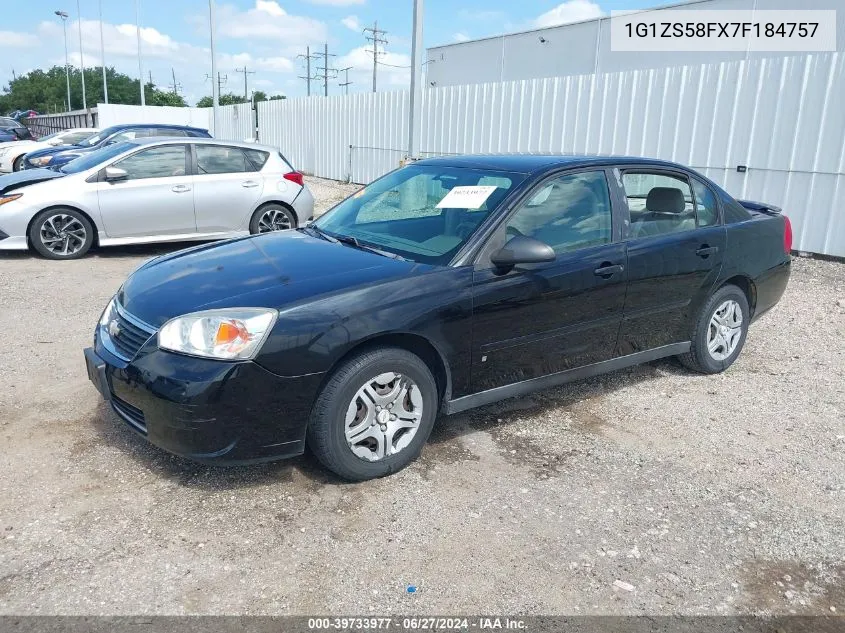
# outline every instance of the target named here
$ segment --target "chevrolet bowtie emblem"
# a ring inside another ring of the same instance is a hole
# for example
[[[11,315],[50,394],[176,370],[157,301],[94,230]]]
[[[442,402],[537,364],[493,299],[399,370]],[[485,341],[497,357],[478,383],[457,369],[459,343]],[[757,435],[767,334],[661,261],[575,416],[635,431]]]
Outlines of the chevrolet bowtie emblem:
[[[111,320],[108,325],[108,332],[111,337],[117,337],[120,332],[120,328],[116,320]]]

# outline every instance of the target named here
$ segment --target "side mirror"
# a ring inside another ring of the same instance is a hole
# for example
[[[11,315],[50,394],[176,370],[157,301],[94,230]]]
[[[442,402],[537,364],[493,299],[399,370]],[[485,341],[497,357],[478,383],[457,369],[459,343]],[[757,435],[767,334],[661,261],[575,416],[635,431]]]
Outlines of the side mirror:
[[[110,166],[105,168],[105,177],[106,181],[113,182],[126,180],[128,179],[128,175],[127,171],[121,168],[117,167]]]
[[[492,254],[491,261],[497,268],[508,269],[518,264],[528,264],[550,262],[555,260],[556,256],[554,251],[549,245],[530,237],[520,235],[512,238],[499,250]]]

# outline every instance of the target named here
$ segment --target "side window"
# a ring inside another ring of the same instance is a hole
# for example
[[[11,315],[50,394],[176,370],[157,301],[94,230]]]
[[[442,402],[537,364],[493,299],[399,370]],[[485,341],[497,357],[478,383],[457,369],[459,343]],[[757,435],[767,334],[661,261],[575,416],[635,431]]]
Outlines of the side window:
[[[549,245],[559,254],[587,247],[611,242],[611,206],[606,178],[603,171],[591,171],[561,176],[545,184],[528,199],[509,221],[506,228],[506,238],[522,235],[532,237]]]
[[[187,135],[183,130],[171,128],[151,128],[148,136],[171,137],[186,137]]]
[[[716,199],[710,188],[697,179],[693,178],[692,180],[696,206],[697,224],[700,227],[713,226],[718,224],[718,208]]]
[[[248,157],[250,161],[254,166],[255,170],[258,171],[263,168],[269,157],[269,153],[261,150],[253,149],[245,149],[244,152]]]
[[[254,170],[248,163],[243,152],[238,148],[213,145],[195,144],[198,174],[214,174],[241,173]]]
[[[135,180],[176,176],[184,176],[186,172],[186,164],[187,148],[183,145],[168,145],[142,150],[124,159],[114,165],[127,171],[129,180]]]
[[[128,130],[116,134],[110,138],[106,141],[105,145],[110,145],[121,142],[134,139],[139,136],[136,130]]]
[[[624,173],[622,179],[630,215],[629,237],[634,238],[654,236],[696,229],[695,209],[691,189],[686,178],[663,174],[637,171]]]

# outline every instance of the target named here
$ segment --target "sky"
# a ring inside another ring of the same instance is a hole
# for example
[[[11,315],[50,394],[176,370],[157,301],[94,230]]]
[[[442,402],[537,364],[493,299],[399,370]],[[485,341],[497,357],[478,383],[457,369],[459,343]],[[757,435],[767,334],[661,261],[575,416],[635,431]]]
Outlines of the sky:
[[[248,90],[298,97],[306,93],[304,56],[309,45],[313,54],[328,44],[331,69],[348,68],[349,92],[372,90],[372,55],[362,30],[377,21],[388,43],[380,47],[377,81],[379,90],[396,90],[407,86],[409,79],[412,9],[412,0],[216,0],[218,70],[225,78],[223,92],[244,93],[244,74],[235,69],[247,69]],[[210,95],[209,0],[78,0],[82,18],[82,57],[86,67],[101,64],[99,5],[101,1],[106,64],[133,77],[139,76],[135,2],[139,3],[144,74],[159,88],[168,89],[174,72],[179,90],[191,106],[204,95]],[[424,47],[597,17],[613,10],[647,8],[661,3],[655,0],[566,0],[425,0],[424,23]],[[77,0],[38,0],[31,2],[0,0],[4,8],[0,31],[0,85],[5,86],[15,73],[64,64],[64,39],[61,21],[53,12],[61,9],[69,14],[67,35],[70,64],[80,66],[80,42]],[[345,72],[329,80],[329,95],[340,94],[346,89],[338,84],[346,79]],[[312,75],[323,62],[316,59],[312,61]]]

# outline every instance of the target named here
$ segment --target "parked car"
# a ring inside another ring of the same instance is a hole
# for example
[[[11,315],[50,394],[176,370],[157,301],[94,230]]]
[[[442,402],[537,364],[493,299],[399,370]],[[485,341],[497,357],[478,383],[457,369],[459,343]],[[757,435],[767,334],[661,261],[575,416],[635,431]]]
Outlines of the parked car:
[[[89,137],[98,132],[97,128],[74,128],[61,131],[35,140],[0,143],[0,172],[5,173],[22,170],[24,155],[38,150],[64,146],[73,145]]]
[[[5,117],[0,117],[0,143],[11,142],[23,140],[28,140],[32,139],[32,135],[29,129],[17,120]]]
[[[418,456],[440,412],[453,413],[570,381],[669,356],[678,356],[687,367],[706,374],[725,371],[741,353],[750,323],[771,308],[784,292],[790,273],[791,225],[773,206],[738,202],[702,175],[672,162],[631,158],[528,156],[452,156],[419,161],[372,183],[305,228],[193,248],[153,259],[132,274],[105,308],[85,357],[90,379],[121,419],[146,440],[175,454],[210,463],[258,461],[299,455],[307,445],[323,464],[345,479],[362,480],[394,473]]]
[[[19,120],[23,119],[27,119],[40,115],[37,111],[29,109],[31,110],[26,110],[18,111],[13,118]]]
[[[158,124],[122,124],[109,127],[78,142],[71,146],[37,150],[24,156],[23,169],[44,168],[56,169],[87,153],[122,141],[158,137],[172,137],[211,138],[207,130],[193,127]]]
[[[160,138],[118,142],[72,161],[58,171],[45,169],[29,170],[0,177],[0,250],[22,250],[31,248],[49,259],[73,259],[83,256],[94,245],[105,246],[190,240],[210,240],[294,228],[312,219],[314,199],[301,176],[275,148],[260,145],[195,138]]]

